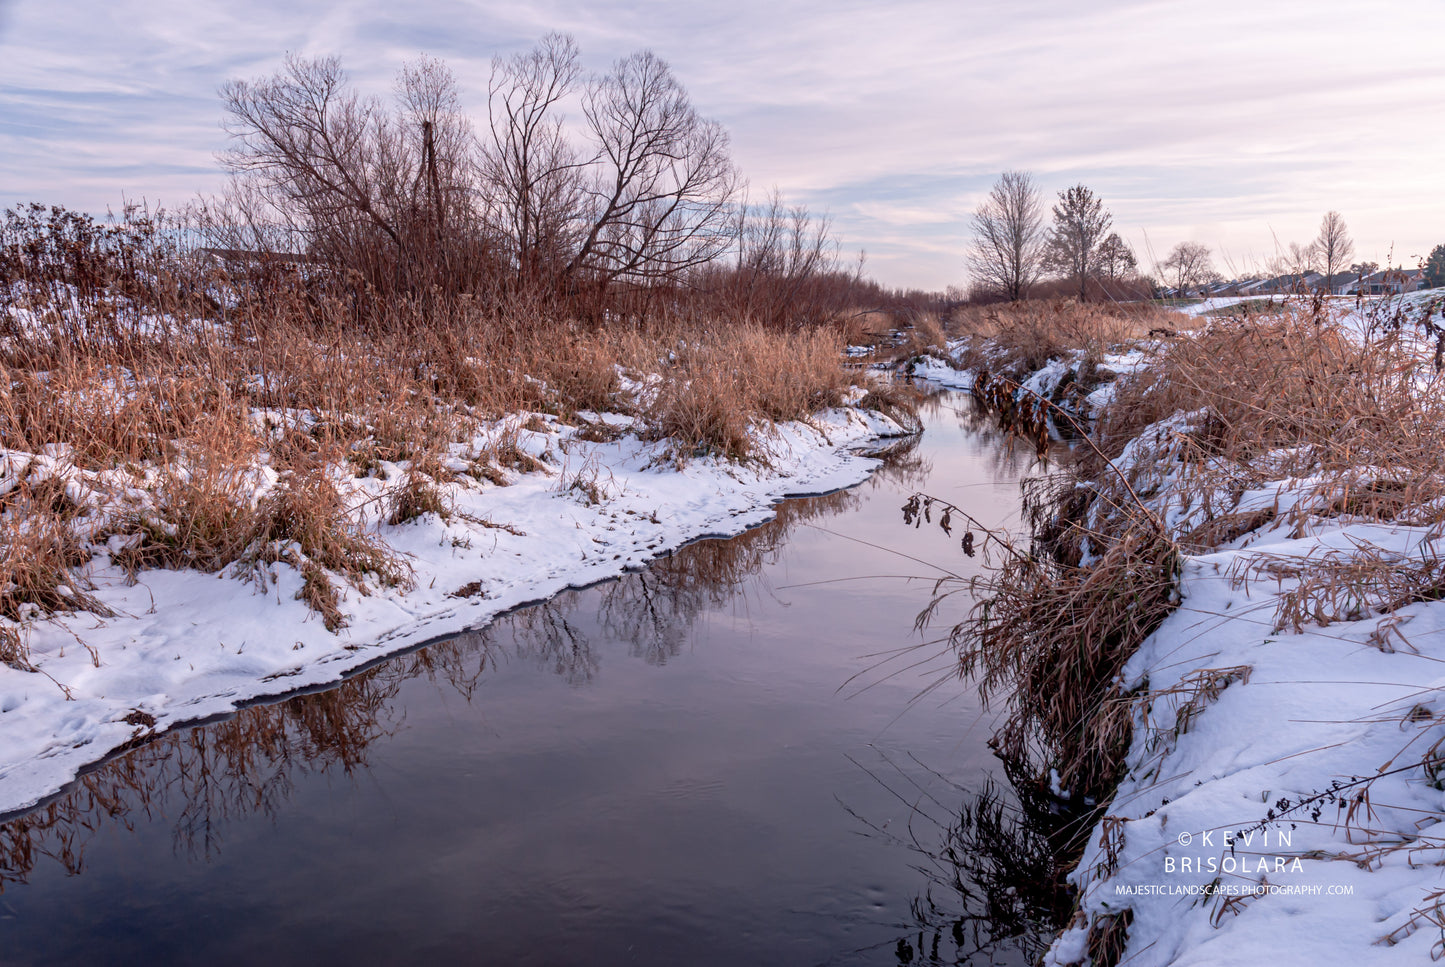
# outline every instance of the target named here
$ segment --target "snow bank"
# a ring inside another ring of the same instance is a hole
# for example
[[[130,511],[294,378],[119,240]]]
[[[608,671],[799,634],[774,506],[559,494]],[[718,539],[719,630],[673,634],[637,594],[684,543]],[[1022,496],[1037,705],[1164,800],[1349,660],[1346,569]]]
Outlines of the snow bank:
[[[1211,552],[1184,557],[1180,604],[1124,667],[1124,684],[1136,700],[1133,736],[1123,779],[1070,879],[1080,892],[1079,911],[1048,952],[1047,964],[1087,964],[1091,925],[1127,923],[1127,944],[1117,961],[1135,966],[1238,963],[1417,964],[1445,958],[1445,600],[1390,601],[1373,578],[1286,618],[1283,603],[1328,564],[1424,570],[1445,580],[1445,537],[1439,527],[1414,526],[1424,515],[1401,514],[1393,523],[1353,517],[1331,510],[1345,477],[1255,479],[1202,497],[1180,484],[1182,440],[1208,413],[1178,413],[1144,430],[1115,461],[1176,538],[1221,514],[1253,519],[1255,526]],[[1394,328],[1427,359],[1434,348],[1422,321],[1441,312],[1441,293],[1421,293],[1352,311],[1341,327],[1360,336]],[[1021,382],[1047,396],[1072,366],[1065,358],[1053,361]],[[925,361],[916,374],[951,385],[968,385],[971,374],[955,374],[941,361]],[[1104,364],[1121,375],[1145,364],[1144,354],[1123,353]],[[1087,396],[1087,413],[1110,405],[1116,383],[1107,382]],[[1356,484],[1398,476],[1399,469],[1361,466]],[[1254,463],[1269,476],[1269,454]],[[1237,300],[1214,300],[1200,312]]]
[[[861,482],[879,462],[847,451],[874,437],[901,434],[898,425],[876,413],[847,407],[818,414],[810,423],[786,423],[764,438],[765,464],[738,465],[715,457],[698,457],[679,470],[663,447],[626,436],[612,443],[585,442],[572,428],[535,420],[519,433],[532,451],[550,455],[552,469],[516,476],[510,486],[464,483],[446,484],[453,512],[445,520],[432,513],[412,523],[380,527],[380,535],[415,571],[411,591],[372,587],[364,595],[348,587],[341,606],[350,624],[335,635],[296,596],[303,581],[293,567],[277,566],[263,588],[223,573],[145,570],[133,586],[101,554],[91,573],[95,596],[114,617],[79,612],[28,626],[31,673],[0,664],[0,815],[25,808],[58,791],[83,768],[126,744],[178,724],[223,714],[250,700],[336,681],[349,671],[430,639],[484,624],[503,611],[634,569],[690,540],[732,535],[770,519],[773,504],[785,497],[827,492]]]
[[[1295,633],[1277,629],[1277,596],[1298,581],[1270,579],[1250,567],[1270,556],[1305,560],[1325,553],[1375,550],[1420,559],[1445,551],[1418,528],[1335,522],[1299,539],[1284,533],[1256,535],[1251,547],[1189,557],[1184,567],[1181,607],[1147,640],[1125,669],[1126,680],[1147,698],[1137,720],[1125,778],[1071,880],[1079,887],[1085,917],[1133,911],[1125,962],[1138,965],[1231,963],[1265,959],[1274,964],[1423,964],[1443,950],[1438,891],[1445,886],[1445,792],[1430,750],[1445,734],[1445,603],[1426,603]],[[1079,963],[1074,939],[1056,943],[1051,963]]]

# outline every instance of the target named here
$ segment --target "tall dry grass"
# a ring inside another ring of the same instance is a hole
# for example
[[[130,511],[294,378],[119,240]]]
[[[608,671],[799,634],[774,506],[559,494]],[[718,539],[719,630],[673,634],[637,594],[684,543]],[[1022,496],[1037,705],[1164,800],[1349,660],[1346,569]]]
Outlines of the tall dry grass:
[[[1120,384],[1114,403],[1103,416],[1097,429],[1098,455],[1086,454],[1082,474],[1094,477],[1118,500],[1117,488],[1102,471],[1104,458],[1115,459],[1144,429],[1175,414],[1192,414],[1188,433],[1179,433],[1169,485],[1177,500],[1189,503],[1207,500],[1210,493],[1236,494],[1271,480],[1301,479],[1299,498],[1280,507],[1280,518],[1297,529],[1314,517],[1349,515],[1365,519],[1435,523],[1445,517],[1445,450],[1440,444],[1445,428],[1445,405],[1440,379],[1414,345],[1393,331],[1366,340],[1327,316],[1285,312],[1270,317],[1219,321],[1157,347],[1149,366]],[[1180,538],[1191,546],[1212,547],[1231,537],[1226,504]],[[1126,475],[1142,488],[1159,476],[1146,467],[1132,467]]]
[[[707,451],[732,459],[766,459],[766,428],[841,402],[851,382],[837,329],[735,324],[657,300],[653,314],[596,326],[519,295],[504,303],[419,299],[368,290],[359,278],[310,260],[268,255],[220,258],[182,249],[184,232],[138,213],[107,226],[61,210],[10,212],[0,234],[0,433],[11,469],[0,481],[5,556],[0,561],[0,617],[7,619],[0,651],[23,662],[21,620],[86,604],[87,570],[107,555],[134,575],[148,568],[240,569],[290,564],[305,576],[304,598],[335,629],[342,624],[335,583],[404,585],[409,576],[377,537],[374,520],[398,522],[446,510],[442,490],[468,483],[448,469],[463,452],[472,478],[505,484],[511,472],[538,467],[495,422],[507,415],[536,410],[581,423],[588,411],[625,412],[639,419],[643,436],[670,440],[677,460]],[[383,507],[360,511],[345,478],[388,475]],[[25,475],[32,456],[46,469],[35,481]],[[44,486],[62,495],[42,500]]]
[[[1396,329],[1382,329],[1368,339],[1327,312],[1304,307],[1208,322],[1200,328],[1137,344],[1149,355],[1146,366],[1120,379],[1112,399],[1064,467],[1037,482],[1025,500],[1034,531],[1027,545],[986,542],[996,568],[971,587],[979,603],[952,631],[963,669],[1008,710],[995,742],[1028,781],[1038,783],[1053,768],[1065,787],[1103,801],[1112,788],[1132,731],[1135,697],[1123,692],[1118,673],[1140,644],[1177,605],[1177,580],[1182,554],[1210,550],[1268,524],[1298,537],[1323,521],[1393,522],[1422,527],[1420,551],[1408,561],[1398,553],[1323,554],[1305,560],[1264,558],[1238,579],[1289,579],[1297,585],[1280,599],[1279,628],[1386,614],[1408,603],[1445,597],[1438,541],[1445,531],[1445,395],[1428,353]],[[1058,307],[1019,310],[994,321],[1002,349],[994,356],[1040,366],[1064,345],[1109,345],[1121,332],[1091,308],[1077,307],[1079,319]],[[1244,501],[1249,491],[1278,493],[1273,502]],[[1388,649],[1393,630],[1387,621],[1374,643]],[[1053,314],[1069,320],[1059,333],[1046,325]],[[1063,415],[1056,403],[1035,399],[1030,402]]]
[[[1149,303],[1079,303],[1070,299],[961,307],[950,319],[950,329],[972,338],[963,362],[966,368],[984,368],[1021,379],[1050,361],[1076,352],[1096,359],[1113,348],[1147,336],[1153,331],[1176,329],[1184,319],[1176,313]]]

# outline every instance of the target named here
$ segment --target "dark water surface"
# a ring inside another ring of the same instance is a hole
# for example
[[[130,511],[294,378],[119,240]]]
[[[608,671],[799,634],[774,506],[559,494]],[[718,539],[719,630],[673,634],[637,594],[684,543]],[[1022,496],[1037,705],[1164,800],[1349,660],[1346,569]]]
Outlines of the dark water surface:
[[[969,686],[949,678],[921,697],[951,666],[945,646],[918,647],[880,666],[888,654],[922,642],[912,625],[937,572],[882,547],[970,574],[957,540],[932,527],[905,529],[898,508],[918,488],[957,503],[991,524],[1017,520],[1020,477],[1031,461],[968,420],[962,395],[935,397],[922,441],[854,491],[784,503],[776,521],[732,540],[698,542],[646,570],[511,614],[488,627],[391,660],[330,690],[248,709],[218,724],[171,733],[87,775],[70,795],[0,827],[0,964],[898,964],[925,952],[913,905],[928,889],[935,823],[996,769],[985,745],[991,728]]]

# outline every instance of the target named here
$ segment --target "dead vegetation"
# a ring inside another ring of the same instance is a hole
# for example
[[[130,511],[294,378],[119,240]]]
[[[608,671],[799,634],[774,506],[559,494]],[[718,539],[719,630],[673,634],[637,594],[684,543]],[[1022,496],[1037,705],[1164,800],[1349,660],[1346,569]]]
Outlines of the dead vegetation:
[[[1183,555],[1249,544],[1264,527],[1286,538],[1307,537],[1325,525],[1350,527],[1346,543],[1301,556],[1255,554],[1233,573],[1236,582],[1270,582],[1278,600],[1275,631],[1297,631],[1338,622],[1376,619],[1369,642],[1386,651],[1412,647],[1397,610],[1445,596],[1440,540],[1445,529],[1445,400],[1431,357],[1433,330],[1413,331],[1399,309],[1382,324],[1348,324],[1324,305],[1303,303],[1256,314],[1251,306],[1188,331],[1141,317],[1131,333],[1144,365],[1118,378],[1111,397],[1066,465],[1035,485],[1025,501],[1034,530],[1026,543],[987,533],[981,543],[994,568],[971,585],[978,604],[952,632],[964,674],[976,677],[987,698],[1003,702],[1007,714],[993,742],[1017,784],[1108,802],[1138,724],[1145,726],[1146,756],[1161,756],[1226,687],[1249,681],[1250,666],[1199,669],[1168,690],[1126,692],[1122,666],[1178,603],[1177,582]],[[1090,307],[1024,307],[985,317],[967,363],[993,376],[975,396],[1016,424],[1046,434],[1041,415],[1076,422],[1063,401],[1024,387],[1030,376],[1059,358],[1098,358],[1132,331]],[[1290,817],[1338,800],[1346,827],[1369,842],[1434,848],[1437,843],[1381,827],[1368,816],[1370,786],[1399,772],[1438,774],[1438,742],[1423,753],[1399,754],[1345,798],[1341,787],[1277,804]],[[1118,962],[1129,925],[1127,911],[1090,923],[1089,954],[1093,962]],[[953,525],[964,511],[920,495],[904,515],[932,512]],[[1439,721],[1432,709],[1417,705],[1399,718],[1403,731]],[[1408,539],[1377,547],[1369,535],[1382,524]],[[945,583],[921,620],[927,620],[957,588]],[[1433,895],[1409,925],[1431,917]]]
[[[1148,336],[1152,330],[1175,329],[1183,319],[1175,313],[1149,303],[1079,303],[1068,299],[965,307],[954,314],[949,328],[971,338],[960,361],[962,368],[1007,375],[1021,381],[1053,359],[1060,359],[1078,353],[1097,362],[1105,352]]]
[[[475,299],[424,300],[374,289],[345,267],[291,258],[184,251],[178,241],[197,226],[131,211],[111,225],[36,206],[9,213],[0,233],[0,433],[6,445],[0,485],[4,555],[0,562],[0,613],[5,661],[25,663],[23,622],[64,610],[103,610],[87,592],[92,564],[117,563],[134,579],[151,568],[233,569],[263,579],[268,568],[291,565],[304,577],[301,596],[335,628],[342,626],[338,582],[365,594],[370,586],[405,586],[411,575],[382,542],[375,525],[449,514],[448,487],[505,484],[514,473],[557,470],[558,455],[523,443],[557,429],[538,417],[520,424],[514,414],[538,413],[587,428],[586,439],[614,439],[625,430],[597,421],[599,411],[631,417],[630,432],[669,443],[678,461],[708,452],[731,460],[765,459],[767,429],[841,403],[856,377],[842,367],[842,340],[837,327],[768,327],[758,322],[725,324],[708,302],[637,303],[614,324],[593,324],[553,302],[512,298],[489,304]]]
[[[1195,331],[1135,343],[1146,354],[1146,365],[1118,381],[1113,398],[1068,465],[1035,488],[1026,501],[1035,529],[1030,550],[993,544],[998,568],[982,582],[980,603],[954,633],[965,673],[977,676],[986,694],[1015,696],[997,742],[1003,752],[1032,762],[1035,777],[1054,767],[1065,787],[1105,797],[1128,742],[1133,717],[1131,697],[1121,693],[1117,674],[1140,643],[1175,606],[1180,553],[1208,551],[1266,525],[1300,537],[1322,520],[1399,523],[1421,528],[1419,550],[1411,556],[1365,546],[1301,559],[1261,558],[1237,579],[1290,581],[1280,599],[1279,628],[1381,615],[1445,594],[1437,543],[1445,518],[1445,406],[1427,362],[1396,329],[1363,340],[1326,315],[1288,309],[1269,316],[1216,320]],[[1097,353],[1130,330],[1095,307],[1016,308],[991,321],[998,344],[978,347],[979,358],[1040,369],[1068,348]],[[1061,413],[1061,406],[1008,380],[999,382],[1003,415]],[[1399,629],[1385,629],[1376,644],[1387,648]],[[1049,318],[1063,319],[1062,334],[1049,329]]]

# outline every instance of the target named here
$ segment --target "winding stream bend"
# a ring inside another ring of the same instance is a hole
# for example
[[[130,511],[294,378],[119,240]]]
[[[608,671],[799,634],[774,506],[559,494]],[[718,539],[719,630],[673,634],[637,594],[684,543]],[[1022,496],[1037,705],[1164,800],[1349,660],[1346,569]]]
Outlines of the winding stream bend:
[[[512,613],[488,627],[394,658],[330,689],[244,710],[227,720],[168,734],[87,774],[65,795],[0,827],[0,963],[13,964],[882,964],[964,961],[962,919],[940,935],[933,913],[946,906],[950,872],[936,854],[968,791],[981,788],[996,767],[985,745],[991,728],[968,684],[955,680],[946,644],[923,645],[912,627],[937,575],[924,561],[967,575],[977,564],[936,527],[904,529],[898,507],[918,488],[965,506],[990,525],[1017,520],[1020,478],[1032,460],[970,417],[964,395],[939,394],[925,406],[926,433],[858,489],[781,504],[776,521],[736,538],[695,543],[645,570]],[[1019,951],[990,952],[988,963],[1013,962]]]

